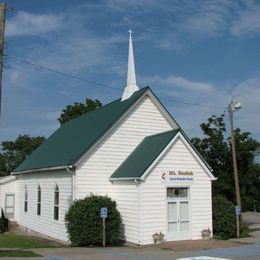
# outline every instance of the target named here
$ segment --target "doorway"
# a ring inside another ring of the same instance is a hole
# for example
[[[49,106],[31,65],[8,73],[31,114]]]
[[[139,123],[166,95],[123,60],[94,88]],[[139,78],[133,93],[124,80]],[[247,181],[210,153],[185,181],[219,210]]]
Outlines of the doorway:
[[[177,187],[168,187],[167,190],[167,240],[183,240],[190,239],[190,209],[189,192],[189,188]]]

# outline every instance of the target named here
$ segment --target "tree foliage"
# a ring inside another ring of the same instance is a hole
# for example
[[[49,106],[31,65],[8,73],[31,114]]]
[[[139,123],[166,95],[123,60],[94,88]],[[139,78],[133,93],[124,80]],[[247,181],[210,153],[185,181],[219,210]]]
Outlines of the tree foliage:
[[[192,142],[209,164],[212,167],[214,176],[219,179],[213,182],[213,196],[221,194],[231,201],[235,202],[235,190],[233,170],[232,157],[231,141],[230,137],[226,137],[227,135],[226,127],[224,119],[224,115],[218,116],[212,115],[206,122],[201,124],[200,126],[204,134],[204,138],[193,138]],[[235,129],[235,137],[237,156],[238,171],[240,184],[242,207],[243,210],[254,210],[254,203],[260,210],[260,182],[259,178],[260,174],[260,166],[254,164],[254,160],[255,152],[260,145],[256,140],[252,138],[250,132],[243,132],[239,129]]]
[[[14,141],[4,141],[1,143],[0,162],[0,176],[3,176],[8,175],[23,161],[41,144],[45,141],[45,137],[31,137],[27,135],[19,135],[17,139]]]
[[[236,236],[236,225],[235,208],[234,204],[225,198],[224,196],[218,195],[213,198],[212,207],[213,205],[213,231],[214,235],[220,236],[222,238],[227,239],[232,238]]]
[[[94,110],[100,107],[102,107],[102,103],[98,100],[97,99],[95,100],[89,99],[87,98],[85,102],[86,103],[78,103],[76,102],[72,105],[70,105],[66,106],[66,108],[62,110],[62,112],[58,120],[59,121],[61,125],[70,120],[78,116],[83,114]]]
[[[121,219],[120,214],[116,207],[116,202],[110,198],[106,196],[101,196],[91,195],[83,199],[74,201],[65,217],[67,230],[71,241],[73,245],[79,246],[94,245],[102,245],[102,220],[100,217],[100,209],[103,207],[107,207],[108,211],[108,216],[106,220],[106,244],[112,244],[116,243],[119,239],[120,233]]]

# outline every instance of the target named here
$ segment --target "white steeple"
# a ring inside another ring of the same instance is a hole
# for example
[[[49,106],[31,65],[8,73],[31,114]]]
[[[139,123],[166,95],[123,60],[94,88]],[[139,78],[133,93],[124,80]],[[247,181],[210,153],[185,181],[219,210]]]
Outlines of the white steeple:
[[[132,33],[133,33],[130,28],[129,33],[129,44],[128,63],[128,67],[127,80],[127,84],[124,91],[121,101],[123,101],[129,98],[135,91],[139,90],[139,88],[136,84],[135,66],[134,59],[133,47],[132,40]]]

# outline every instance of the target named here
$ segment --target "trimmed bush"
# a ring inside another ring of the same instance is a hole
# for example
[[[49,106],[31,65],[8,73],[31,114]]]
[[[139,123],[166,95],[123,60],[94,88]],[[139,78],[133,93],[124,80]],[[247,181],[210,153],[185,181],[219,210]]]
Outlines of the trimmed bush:
[[[108,216],[106,220],[106,244],[114,244],[118,242],[120,234],[121,219],[120,214],[116,207],[116,202],[112,200],[107,196],[102,196],[90,195],[84,199],[76,200],[71,206],[65,218],[67,230],[72,244],[76,246],[98,245],[102,245],[102,220],[100,217],[100,209],[103,207],[107,207],[108,211]]]
[[[8,231],[8,222],[9,222],[7,218],[5,218],[4,213],[2,208],[1,210],[0,225],[0,233],[4,233],[4,232]]]
[[[214,197],[213,200],[213,229],[214,235],[220,236],[222,238],[226,239],[231,238],[236,236],[236,224],[235,207],[233,203],[228,200],[223,196],[217,195],[219,196]]]

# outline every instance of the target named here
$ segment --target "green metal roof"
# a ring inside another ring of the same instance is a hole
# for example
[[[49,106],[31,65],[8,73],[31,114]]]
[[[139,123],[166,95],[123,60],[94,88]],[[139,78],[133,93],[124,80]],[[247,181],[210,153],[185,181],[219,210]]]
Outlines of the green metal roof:
[[[139,145],[135,149],[119,167],[111,176],[110,179],[123,178],[140,178],[145,172],[148,168],[164,149],[179,131],[178,129],[173,130],[157,134],[151,136],[145,137]]]
[[[150,88],[146,87],[136,92],[128,99],[121,102],[121,98],[93,111],[82,115],[65,123],[57,130],[22,163],[15,169],[15,172],[46,168],[72,165],[100,139],[106,132],[146,91]]]

